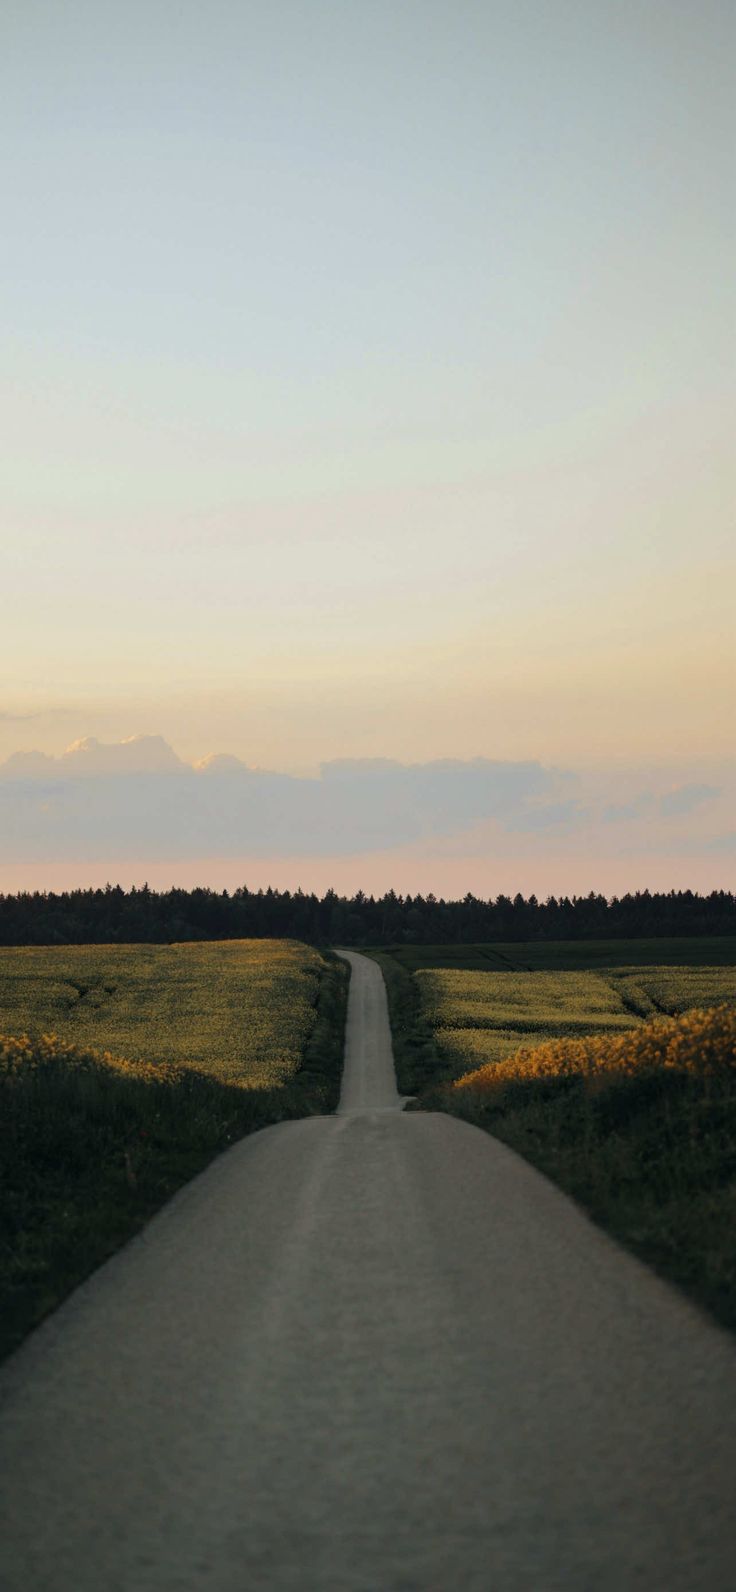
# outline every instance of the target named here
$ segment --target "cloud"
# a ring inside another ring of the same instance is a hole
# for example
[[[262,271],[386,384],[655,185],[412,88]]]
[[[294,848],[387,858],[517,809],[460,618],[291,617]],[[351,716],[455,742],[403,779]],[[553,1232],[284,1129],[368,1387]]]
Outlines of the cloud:
[[[103,743],[92,736],[75,741],[58,757],[36,751],[17,752],[0,765],[0,779],[48,778],[67,779],[151,773],[169,773],[184,770],[187,766],[160,735],[137,735],[116,743]]]
[[[89,738],[75,743],[58,758],[39,753],[18,753],[0,765],[0,856],[4,859],[170,857],[237,854],[336,855],[395,847],[467,830],[490,818],[505,826],[518,825],[528,808],[532,828],[544,823],[544,802],[553,801],[565,777],[534,762],[444,760],[408,766],[392,760],[345,760],[324,764],[316,780],[253,769],[237,758],[218,754],[192,766],[181,761],[161,736],[145,736],[110,745]]]
[[[659,809],[663,817],[676,817],[687,816],[697,808],[706,802],[717,798],[721,793],[720,788],[704,784],[686,784],[667,793],[660,800]]]
[[[146,735],[106,744],[91,737],[77,741],[58,757],[36,751],[15,754],[0,766],[0,862],[10,863],[182,863],[195,858],[340,858],[408,853],[433,858],[573,857],[727,854],[731,842],[716,836],[731,820],[727,800],[707,806],[721,788],[630,770],[617,788],[615,771],[584,777],[531,760],[443,759],[408,765],[392,759],[341,759],[323,763],[316,777],[302,777],[254,768],[231,754],[215,754],[192,764],[184,762],[161,735]]]
[[[590,810],[577,800],[570,799],[563,802],[546,802],[532,801],[522,807],[518,813],[511,815],[506,827],[511,831],[532,833],[536,831],[565,830],[579,827],[587,821]]]
[[[161,735],[136,735],[117,743],[102,743],[94,737],[87,737],[74,742],[58,759],[65,777],[86,777],[103,775],[171,773],[184,770],[186,766]]]
[[[720,853],[728,855],[736,855],[736,831],[731,831],[714,837],[707,842],[705,849],[710,852],[715,853]]]
[[[604,807],[601,816],[603,823],[608,824],[633,821],[646,817],[656,810],[656,804],[654,798],[649,795],[640,795],[626,802],[610,804]]]
[[[58,760],[51,756],[38,751],[13,753],[0,767],[0,779],[6,780],[25,779],[41,779],[48,775],[52,776],[56,773]]]
[[[603,823],[633,822],[642,819],[657,817],[664,819],[687,817],[708,801],[714,800],[722,794],[721,787],[692,783],[677,787],[657,797],[649,793],[641,793],[625,802],[610,804],[604,807],[601,816]]]

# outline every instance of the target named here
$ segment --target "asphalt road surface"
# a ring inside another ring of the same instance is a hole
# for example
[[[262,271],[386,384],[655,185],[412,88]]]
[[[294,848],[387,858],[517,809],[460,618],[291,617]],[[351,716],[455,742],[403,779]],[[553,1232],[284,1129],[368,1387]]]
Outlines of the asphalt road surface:
[[[438,1115],[402,1113],[393,1072],[383,984],[376,965],[354,955],[344,1089],[339,1114],[267,1129],[234,1147],[190,1185],[44,1324],[2,1372],[0,1574],[2,1592],[443,1592],[732,1592],[736,1584],[736,1352],[730,1340],[595,1229],[564,1196],[504,1147],[472,1127]]]

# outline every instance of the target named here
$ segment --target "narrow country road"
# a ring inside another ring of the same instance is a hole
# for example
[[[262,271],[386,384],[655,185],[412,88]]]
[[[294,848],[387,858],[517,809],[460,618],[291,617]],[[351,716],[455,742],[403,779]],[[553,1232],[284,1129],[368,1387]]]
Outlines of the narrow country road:
[[[439,1115],[403,1114],[395,1086],[383,983],[376,964],[353,954],[345,1081],[338,1115],[269,1128],[234,1147],[174,1199],[135,1240],[84,1285],[2,1371],[0,1583],[3,1592],[569,1592],[732,1592],[735,1583],[736,1353],[731,1341],[591,1226],[569,1201],[507,1149],[472,1127]]]

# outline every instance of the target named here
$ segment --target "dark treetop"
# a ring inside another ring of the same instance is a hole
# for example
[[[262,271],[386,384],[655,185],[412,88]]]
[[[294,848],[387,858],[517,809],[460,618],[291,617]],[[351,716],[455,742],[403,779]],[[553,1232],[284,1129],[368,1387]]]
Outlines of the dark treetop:
[[[647,890],[609,899],[600,894],[539,900],[533,895],[482,900],[469,893],[461,900],[442,900],[431,895],[402,896],[390,891],[378,898],[359,891],[350,898],[329,890],[324,894],[239,888],[232,892],[202,888],[156,892],[145,886],[128,890],[109,885],[105,888],[56,893],[35,892],[0,896],[0,945],[153,942],[228,938],[291,937],[318,944],[337,943],[355,945],[467,943],[492,941],[615,939],[656,936],[730,935],[736,933],[736,895],[718,890],[705,896],[689,891],[651,893]]]

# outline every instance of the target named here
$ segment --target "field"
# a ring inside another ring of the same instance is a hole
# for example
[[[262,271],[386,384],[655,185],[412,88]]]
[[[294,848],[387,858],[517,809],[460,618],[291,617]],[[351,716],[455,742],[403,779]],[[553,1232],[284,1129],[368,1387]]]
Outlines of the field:
[[[296,942],[252,940],[174,945],[88,946],[69,948],[16,948],[0,950],[0,1033],[39,1036],[52,1032],[68,1043],[105,1050],[126,1058],[191,1066],[226,1082],[252,1088],[280,1085],[297,1070],[315,1019],[317,990],[324,961],[317,951]]]
[[[736,937],[706,936],[699,938],[422,945],[405,945],[369,950],[382,969],[387,984],[399,1084],[410,1095],[490,1059],[500,1059],[519,1045],[520,1036],[583,1032],[602,1027],[620,1031],[657,1011],[667,1012],[726,998],[735,987]],[[507,983],[496,985],[490,975],[505,976]],[[581,978],[576,998],[575,974]],[[479,975],[474,985],[468,981],[471,974]],[[675,1004],[678,993],[685,1006]],[[521,980],[515,987],[510,974]]]
[[[695,1007],[705,1008],[736,999],[736,980],[732,969],[717,967],[638,967],[634,974],[626,967],[598,971],[516,972],[484,972],[447,969],[420,970],[413,975],[418,993],[420,1015],[431,1030],[439,1053],[455,1076],[479,1064],[500,1060],[524,1042],[535,1039],[623,1032],[637,1027],[656,1014],[673,1015]]]
[[[736,1070],[736,1007],[725,1003],[706,1009],[693,1009],[669,1018],[655,1018],[622,1034],[596,1033],[579,1038],[557,1038],[522,1046],[501,1061],[490,1061],[454,1080],[453,1089],[485,1101],[501,1101],[506,1093],[531,1085],[583,1080],[588,1088],[598,1091],[613,1082],[640,1080],[647,1074],[686,1074],[700,1080],[717,1079]]]
[[[736,936],[702,936],[697,938],[646,938],[630,940],[502,942],[472,944],[406,945],[386,947],[382,954],[388,954],[409,973],[428,968],[449,968],[483,971],[530,971],[581,970],[631,966],[717,966],[733,968],[736,963]]]
[[[184,1182],[241,1135],[285,1119],[334,1110],[339,1094],[348,975],[345,963],[297,942],[257,940],[183,945],[4,949],[0,953],[0,1103],[3,1141],[0,1162],[0,1352],[10,1348],[80,1280],[132,1234]]]

